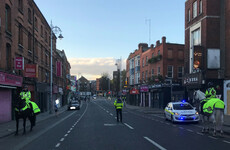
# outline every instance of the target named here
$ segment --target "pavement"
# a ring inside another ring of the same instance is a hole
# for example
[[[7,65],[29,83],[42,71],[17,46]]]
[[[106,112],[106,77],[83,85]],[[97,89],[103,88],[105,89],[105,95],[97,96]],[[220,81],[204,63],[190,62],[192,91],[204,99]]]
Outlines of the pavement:
[[[125,106],[129,109],[135,110],[136,111],[141,112],[145,114],[162,114],[162,115],[164,114],[164,110],[162,109],[153,108],[147,107],[142,107],[125,104],[127,105]],[[223,127],[223,132],[229,135],[230,135],[230,115],[224,115],[224,123],[222,129]]]
[[[0,126],[0,139],[6,137],[15,133],[16,129],[16,122],[17,121],[13,120],[5,123],[1,123]],[[36,119],[36,123],[43,121],[52,117],[58,117],[54,115],[56,114],[55,113],[54,111],[51,115],[48,110],[47,112],[41,113],[38,115],[37,115]],[[67,110],[67,105],[64,106],[59,108],[58,110],[58,114],[62,113]],[[19,121],[19,132],[23,130],[23,121],[21,118]],[[28,119],[26,122],[26,128],[30,127],[30,123]],[[28,128],[27,131],[29,130]]]

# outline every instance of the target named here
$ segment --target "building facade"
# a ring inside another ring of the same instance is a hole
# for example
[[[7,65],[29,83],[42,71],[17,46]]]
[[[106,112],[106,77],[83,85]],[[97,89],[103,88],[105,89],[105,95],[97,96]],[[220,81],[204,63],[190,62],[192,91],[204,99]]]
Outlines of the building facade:
[[[184,45],[181,44],[169,43],[166,42],[166,37],[162,37],[162,42],[157,41],[155,47],[152,43],[149,48],[147,44],[142,43],[138,45],[138,49],[131,53],[128,58],[126,62],[126,68],[127,72],[126,74],[130,91],[129,99],[132,104],[136,105],[160,108],[164,107],[168,101],[173,100],[171,101],[176,101],[180,100],[184,98],[183,90],[181,86],[181,82],[183,74],[184,68]],[[140,92],[135,92],[138,90]]]
[[[0,71],[3,78],[8,77],[13,81],[7,81],[2,79],[0,90],[7,98],[7,103],[4,103],[2,97],[0,99],[0,104],[3,103],[7,105],[6,107],[11,109],[6,111],[10,114],[5,118],[0,118],[0,122],[4,122],[13,119],[13,108],[15,97],[20,93],[22,85],[27,85],[32,94],[31,100],[36,102],[40,107],[42,112],[47,111],[48,109],[50,90],[50,56],[51,58],[50,47],[51,41],[50,36],[51,30],[49,25],[42,13],[33,0],[20,0],[16,1],[4,0],[0,2]],[[62,67],[67,66],[65,69],[69,72],[70,66],[68,61],[64,61],[56,51],[56,36],[54,35],[52,40],[53,44],[53,74],[54,80],[53,88],[54,94],[59,94],[59,88],[64,89],[66,85],[64,85],[65,76],[57,76],[56,67],[56,62],[61,62]],[[10,84],[10,82],[14,82],[18,84]],[[4,116],[6,116],[4,112],[0,112]]]
[[[222,99],[224,99],[227,105],[230,105],[230,99],[227,95],[229,87],[230,70],[229,61],[228,57],[230,56],[230,34],[229,19],[227,19],[230,15],[230,2],[227,0],[218,0],[220,1],[212,0],[187,0],[185,3],[185,76],[183,79],[183,84],[185,85],[188,95],[188,97],[192,99],[193,95],[193,91],[199,89],[205,91],[209,82],[213,83],[218,95],[220,95]],[[225,113],[230,114],[230,108],[226,108]]]

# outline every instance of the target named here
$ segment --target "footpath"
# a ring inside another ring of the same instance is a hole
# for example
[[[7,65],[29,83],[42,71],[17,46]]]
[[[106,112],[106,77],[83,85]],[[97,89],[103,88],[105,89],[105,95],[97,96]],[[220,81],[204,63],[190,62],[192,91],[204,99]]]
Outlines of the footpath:
[[[15,133],[16,129],[16,122],[17,121],[13,120],[5,123],[0,124],[0,139],[4,137],[8,136]],[[51,115],[48,110],[47,112],[41,113],[38,115],[37,115],[36,119],[36,123],[37,123],[52,117],[58,117],[54,115],[56,114],[55,113],[54,111]],[[64,106],[59,108],[58,110],[58,114],[62,113],[67,110],[67,105]],[[19,121],[19,130],[20,134],[23,129],[23,121],[21,118]],[[26,128],[30,127],[30,123],[28,119],[27,118],[26,124]],[[27,131],[29,130],[28,128]]]
[[[164,110],[162,109],[153,108],[145,107],[135,106],[126,104],[126,108],[139,112],[146,114],[146,115],[151,114],[161,114],[163,117],[164,113]],[[224,115],[224,119],[223,130],[225,134],[226,132],[226,134],[230,135],[230,115]],[[201,125],[201,122],[200,123]]]

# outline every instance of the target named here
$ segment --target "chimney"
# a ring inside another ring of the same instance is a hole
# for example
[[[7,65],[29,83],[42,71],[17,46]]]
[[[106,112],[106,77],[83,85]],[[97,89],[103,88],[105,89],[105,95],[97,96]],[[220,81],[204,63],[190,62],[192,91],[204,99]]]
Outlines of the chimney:
[[[158,46],[160,44],[160,40],[157,40],[156,42],[156,46]]]
[[[166,42],[166,37],[164,35],[162,38],[162,43],[165,44]]]
[[[150,48],[151,46],[151,50],[152,48],[153,50],[154,44],[151,44]]]

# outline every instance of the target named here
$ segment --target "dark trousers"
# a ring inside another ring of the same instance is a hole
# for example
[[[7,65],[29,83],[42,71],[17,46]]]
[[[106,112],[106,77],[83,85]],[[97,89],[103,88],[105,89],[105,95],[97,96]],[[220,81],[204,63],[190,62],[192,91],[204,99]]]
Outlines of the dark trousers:
[[[122,109],[116,109],[117,118],[117,122],[119,122],[119,119],[121,123],[122,121]]]

